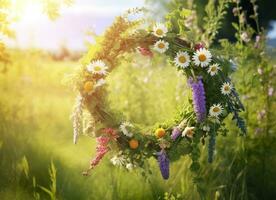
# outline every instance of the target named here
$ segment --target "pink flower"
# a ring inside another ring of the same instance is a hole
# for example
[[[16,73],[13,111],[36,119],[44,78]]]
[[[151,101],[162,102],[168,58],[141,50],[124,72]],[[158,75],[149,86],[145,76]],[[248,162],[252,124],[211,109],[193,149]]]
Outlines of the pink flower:
[[[196,51],[201,49],[205,48],[205,44],[203,43],[199,43],[195,44],[194,48]]]
[[[268,94],[269,96],[273,96],[274,90],[273,86],[272,88],[271,86],[268,90]]]
[[[154,57],[153,56],[153,54],[149,48],[139,47],[138,48],[139,52],[144,56]]]
[[[110,138],[109,137],[99,136],[101,137],[97,137],[96,141],[97,141],[96,151],[96,155],[90,162],[90,168],[92,169],[97,165],[98,165],[101,160],[104,156],[109,150],[108,144],[110,140]]]
[[[257,35],[255,41],[254,47],[257,48],[259,48],[260,44],[259,46],[261,38],[259,35]]]
[[[101,137],[97,137],[97,139],[96,139],[98,144],[97,148],[99,146],[103,146],[107,145],[110,139],[107,137],[99,136]]]
[[[104,128],[102,132],[104,133],[109,137],[114,140],[118,140],[117,139],[119,136],[116,130],[111,128],[105,128],[105,130]]]

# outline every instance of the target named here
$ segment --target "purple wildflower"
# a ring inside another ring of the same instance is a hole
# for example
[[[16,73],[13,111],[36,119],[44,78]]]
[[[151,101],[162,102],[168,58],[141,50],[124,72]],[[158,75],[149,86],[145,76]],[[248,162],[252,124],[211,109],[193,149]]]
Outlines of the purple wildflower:
[[[254,47],[257,48],[259,48],[260,44],[261,37],[258,35],[257,34],[255,41]]]
[[[193,100],[194,110],[196,114],[197,120],[198,122],[202,122],[205,119],[206,115],[206,101],[204,86],[202,81],[202,77],[198,77],[197,80],[198,81],[191,79],[193,78],[189,78],[188,82],[191,88],[192,88],[193,94]]]
[[[170,162],[168,157],[164,149],[161,150],[161,151],[157,153],[159,166],[160,170],[161,173],[163,178],[166,180],[169,178],[169,162]]]
[[[178,137],[180,134],[181,136],[181,131],[178,127],[174,127],[174,128],[171,135],[171,139],[175,141]]]

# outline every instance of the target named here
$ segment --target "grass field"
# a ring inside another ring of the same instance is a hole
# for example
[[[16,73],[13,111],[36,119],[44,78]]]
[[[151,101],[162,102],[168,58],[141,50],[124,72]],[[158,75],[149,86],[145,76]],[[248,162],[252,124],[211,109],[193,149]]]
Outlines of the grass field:
[[[88,167],[90,157],[94,152],[94,140],[85,136],[80,138],[79,144],[75,146],[72,142],[72,131],[70,115],[75,95],[63,81],[79,64],[65,61],[59,62],[52,61],[50,57],[39,52],[30,50],[26,52],[15,51],[12,56],[16,58],[5,73],[1,74],[1,97],[0,101],[1,133],[1,178],[0,183],[1,187],[0,196],[4,199],[30,199],[33,195],[33,191],[39,192],[43,200],[48,195],[39,188],[33,189],[33,176],[38,184],[49,188],[50,180],[48,169],[52,160],[57,170],[57,197],[61,199],[154,199],[162,196],[167,187],[174,184],[173,180],[165,184],[161,179],[156,164],[152,164],[157,174],[149,179],[153,182],[144,185],[145,181],[138,171],[130,172],[114,168],[106,158],[101,167],[96,168],[90,177],[83,177],[80,173]],[[159,103],[165,105],[158,110],[161,115],[151,114],[157,116],[155,119],[148,119],[147,123],[164,119],[161,114],[165,112],[165,106],[174,97],[166,101],[160,98]],[[132,112],[141,108],[128,106],[134,102],[119,104],[122,110],[132,109]],[[125,80],[120,83],[122,93],[134,93],[141,90],[123,88],[122,84],[130,80]],[[143,113],[136,112],[136,116],[130,117],[139,121]],[[114,107],[120,99],[116,99],[116,92],[114,92]],[[121,72],[117,72],[112,81],[119,77]],[[157,69],[154,76],[158,78],[160,74]],[[150,107],[153,103],[146,103],[142,106]],[[137,101],[138,96],[130,100]],[[155,85],[157,80],[152,80]],[[170,118],[168,113],[165,118]],[[168,106],[174,107],[174,103]],[[173,74],[171,69],[167,70]],[[152,111],[157,107],[152,107]],[[171,93],[176,92],[172,89]]]
[[[120,199],[124,200],[145,199],[199,199],[189,169],[190,160],[186,157],[172,164],[170,181],[163,181],[155,160],[149,161],[154,173],[146,180],[137,169],[131,172],[113,167],[109,161],[110,156],[104,159],[103,163],[92,172],[90,177],[82,177],[82,171],[88,167],[90,157],[95,153],[95,141],[87,136],[81,136],[78,145],[73,145],[70,115],[74,102],[75,94],[66,83],[66,77],[76,69],[79,63],[68,61],[53,61],[47,54],[34,50],[26,51],[12,51],[13,63],[7,66],[7,71],[0,74],[0,178],[0,199],[54,199]],[[121,111],[130,119],[138,123],[151,124],[171,118],[182,103],[186,101],[189,94],[183,79],[176,80],[177,73],[171,68],[160,63],[153,69],[143,65],[133,66],[123,65],[122,70],[118,70],[109,81],[110,85],[109,89],[113,107]],[[201,148],[203,152],[202,161],[205,165],[201,171],[206,180],[206,199],[243,199],[248,196],[252,199],[256,199],[260,192],[268,192],[265,197],[273,197],[275,193],[271,190],[276,185],[270,177],[264,185],[260,182],[262,176],[258,170],[262,165],[257,158],[248,156],[248,149],[245,148],[252,143],[245,143],[243,138],[236,137],[237,133],[233,133],[226,139],[221,137],[218,141],[217,160],[211,165],[207,164],[206,157],[206,147]],[[269,161],[270,165],[267,175],[276,177],[272,166],[275,165],[275,153]],[[130,76],[124,76],[125,72]]]

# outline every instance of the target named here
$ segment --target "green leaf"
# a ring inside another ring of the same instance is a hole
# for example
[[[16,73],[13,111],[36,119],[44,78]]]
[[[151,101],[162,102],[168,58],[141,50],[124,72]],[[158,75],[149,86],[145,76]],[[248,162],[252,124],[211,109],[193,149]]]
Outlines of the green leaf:
[[[184,18],[185,18],[189,17],[192,13],[192,10],[186,9],[183,8],[181,12],[180,11],[180,16]]]
[[[28,180],[29,177],[29,165],[26,157],[24,155],[23,157],[18,165],[18,168],[21,173],[22,171]]]
[[[194,163],[193,161],[190,167],[190,169],[192,172],[196,172],[200,169],[200,165],[199,162],[195,161]]]
[[[239,25],[237,23],[233,22],[232,25],[236,30],[239,30]]]

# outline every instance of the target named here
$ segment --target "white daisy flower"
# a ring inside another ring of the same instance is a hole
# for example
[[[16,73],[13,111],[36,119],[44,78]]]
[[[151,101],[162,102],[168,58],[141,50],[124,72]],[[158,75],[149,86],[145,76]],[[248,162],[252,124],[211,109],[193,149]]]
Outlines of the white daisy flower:
[[[131,171],[131,169],[132,171],[135,166],[131,163],[128,163],[127,165],[126,163],[126,168]]]
[[[199,66],[204,67],[208,66],[211,61],[212,56],[209,50],[205,49],[206,48],[202,48],[198,50],[194,53],[193,58],[193,60],[195,64],[195,65]]]
[[[96,83],[94,87],[96,88],[99,87],[103,86],[106,82],[105,79],[101,78],[102,79],[99,79]]]
[[[110,160],[113,165],[121,167],[125,164],[126,160],[124,156],[122,156],[118,155],[120,156],[115,156],[110,159]]]
[[[95,74],[105,75],[107,74],[107,70],[108,68],[104,62],[100,60],[95,60],[97,61],[94,61],[87,65],[87,71],[92,73]]]
[[[209,112],[210,116],[217,117],[222,113],[223,107],[222,108],[221,104],[213,104],[210,109]]]
[[[190,62],[190,57],[187,52],[180,51],[180,53],[179,51],[174,59],[174,62],[176,66],[184,68],[188,67]]]
[[[186,136],[190,138],[194,137],[193,136],[195,127],[186,127],[182,133],[182,137]]]
[[[221,93],[225,95],[229,95],[230,94],[233,87],[232,87],[231,83],[227,82],[223,83],[223,85],[221,87]]]
[[[128,129],[129,128],[133,128],[134,126],[129,122],[123,122],[120,126],[119,128],[121,132],[124,132],[122,133],[128,137],[132,137],[133,136],[133,132],[132,134]]]
[[[217,64],[211,64],[213,65],[209,66],[208,73],[212,76],[216,75],[220,69],[219,65]]]
[[[155,50],[160,53],[162,53],[166,52],[166,51],[169,47],[169,43],[165,41],[161,40],[158,40],[154,45],[154,50]]]
[[[161,23],[157,23],[153,28],[153,34],[158,37],[162,38],[162,37],[166,36],[166,34],[168,31],[167,27],[163,24]]]

